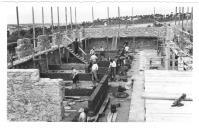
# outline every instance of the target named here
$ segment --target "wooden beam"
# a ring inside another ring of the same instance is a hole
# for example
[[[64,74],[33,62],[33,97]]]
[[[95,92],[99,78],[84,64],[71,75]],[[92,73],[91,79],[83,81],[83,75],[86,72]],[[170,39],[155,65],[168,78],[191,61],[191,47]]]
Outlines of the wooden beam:
[[[67,31],[67,8],[65,6],[65,15],[66,27],[66,33]]]
[[[54,31],[53,26],[54,28],[53,21],[53,8],[51,6],[51,18],[52,30],[52,34]]]
[[[47,73],[49,69],[48,64],[48,53],[46,53],[46,59],[47,71]]]
[[[44,11],[42,6],[42,25],[43,31],[42,30],[43,34],[44,35],[45,35],[45,31],[44,22]]]
[[[134,24],[133,17],[133,6],[132,8],[132,16],[131,21],[132,19],[132,24]]]
[[[119,28],[120,30],[120,7],[118,5],[118,16]]]
[[[149,94],[143,94],[141,97],[145,99],[159,100],[175,100],[179,98],[180,97],[172,96],[163,96],[159,95],[158,97],[158,95],[154,96]],[[189,98],[187,98],[182,101],[193,101],[193,99]]]
[[[60,33],[60,28],[59,15],[59,7],[57,7],[57,11],[58,21],[58,30]]]
[[[110,21],[109,16],[109,7],[107,7],[107,16],[108,20],[107,21],[107,25],[111,24],[110,23],[109,19]]]
[[[77,19],[76,10],[76,6],[75,9],[75,20],[76,30],[77,28]]]
[[[188,17],[189,11],[189,7],[187,7],[186,19],[187,21],[186,22],[186,26],[188,26]]]
[[[61,52],[60,45],[58,49],[59,53],[60,63],[60,65],[62,65],[61,54]]]
[[[17,30],[18,38],[20,38],[19,25],[19,16],[18,7],[17,5],[16,10],[17,22]]]
[[[92,8],[92,20],[94,23],[94,14],[93,5]]]
[[[32,6],[32,16],[33,28],[33,39],[34,49],[36,47],[35,36],[35,26],[34,13],[34,8]]]
[[[72,8],[70,6],[70,14],[71,26],[71,31],[73,29],[72,26],[73,25],[72,20]]]

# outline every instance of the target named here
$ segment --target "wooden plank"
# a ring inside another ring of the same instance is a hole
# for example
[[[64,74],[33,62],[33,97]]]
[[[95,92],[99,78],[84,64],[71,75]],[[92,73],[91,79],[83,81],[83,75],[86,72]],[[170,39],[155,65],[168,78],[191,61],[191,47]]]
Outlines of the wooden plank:
[[[147,94],[143,94],[141,97],[145,99],[149,99],[158,100],[175,100],[181,96],[173,96],[169,95],[165,96],[159,95]],[[183,101],[193,101],[193,99],[191,98],[187,98]]]

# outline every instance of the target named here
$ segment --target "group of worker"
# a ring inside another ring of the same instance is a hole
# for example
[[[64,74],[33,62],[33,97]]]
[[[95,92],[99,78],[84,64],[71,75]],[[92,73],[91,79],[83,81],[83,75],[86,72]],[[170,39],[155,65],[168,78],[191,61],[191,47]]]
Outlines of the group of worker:
[[[128,42],[124,42],[123,48],[118,50],[118,55],[114,58],[110,58],[109,56],[108,61],[110,62],[109,67],[110,72],[109,76],[111,81],[115,81],[116,79],[116,74],[121,74],[125,75],[130,65],[129,63],[130,59],[128,53],[129,53],[129,49]],[[88,68],[88,72],[90,72],[92,76],[92,81],[94,86],[98,86],[97,85],[99,82],[98,75],[97,77],[99,67],[97,63],[97,62],[99,59],[100,58],[105,57],[104,47],[103,49],[102,45],[99,50],[100,53],[97,57],[96,53],[95,48],[94,46],[90,51],[90,60]],[[79,81],[79,77],[78,72],[76,69],[72,68],[73,72],[72,70],[73,78],[72,76],[73,82],[76,86],[77,88],[77,82]],[[119,71],[121,67],[128,67],[125,70],[121,71]]]
[[[126,66],[126,65],[130,59],[129,56],[129,49],[128,42],[125,42],[122,48],[123,49],[120,49],[117,56],[113,58],[108,57],[109,63],[110,61],[109,65],[110,75],[109,73],[110,80],[115,81],[116,79],[116,74],[118,74],[120,68]],[[104,48],[102,47],[101,46],[99,51],[100,53],[97,57],[96,53],[95,48],[92,48],[90,51],[90,62],[88,67],[89,71],[92,75],[92,80],[94,84],[92,85],[97,86],[97,83],[99,83],[99,80],[97,75],[98,71],[99,68],[97,63],[99,59],[101,56],[105,57]],[[87,108],[81,108],[79,112],[78,122],[87,122],[87,118],[88,110]],[[78,72],[75,68],[72,68],[73,79],[73,83],[77,85],[78,80],[79,82],[79,77]]]

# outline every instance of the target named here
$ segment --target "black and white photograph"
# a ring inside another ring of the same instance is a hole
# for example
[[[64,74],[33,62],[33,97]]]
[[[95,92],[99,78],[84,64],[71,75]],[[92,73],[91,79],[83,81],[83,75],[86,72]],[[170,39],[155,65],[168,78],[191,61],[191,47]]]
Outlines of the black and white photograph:
[[[194,15],[198,15],[193,3],[163,2],[147,3],[141,2],[119,1],[105,2],[88,1],[83,2],[77,1],[45,1],[31,2],[18,1],[14,2],[8,2],[7,11],[3,12],[6,17],[6,29],[4,33],[7,31],[6,40],[3,45],[7,46],[7,53],[6,70],[5,80],[7,85],[1,84],[7,89],[2,91],[6,93],[6,121],[11,122],[88,122],[140,122],[144,123],[151,122],[189,122],[193,117],[193,106],[194,102],[193,89],[193,71],[195,70],[193,64],[193,53],[195,49],[193,46],[195,30],[193,26],[196,19]]]

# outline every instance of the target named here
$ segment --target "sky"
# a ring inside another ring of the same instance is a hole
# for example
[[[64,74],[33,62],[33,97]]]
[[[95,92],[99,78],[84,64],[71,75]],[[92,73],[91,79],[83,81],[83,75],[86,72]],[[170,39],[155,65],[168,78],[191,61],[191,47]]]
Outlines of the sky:
[[[65,7],[67,7],[67,15],[68,23],[70,23],[70,6],[72,9],[72,19],[74,24],[75,14],[75,6],[76,8],[77,22],[79,23],[85,21],[92,21],[92,7],[93,5],[94,13],[94,19],[101,18],[107,18],[107,7],[109,7],[109,17],[114,17],[118,16],[118,5],[120,8],[120,16],[127,16],[125,15],[131,16],[132,14],[132,7],[133,9],[133,15],[153,14],[154,12],[154,7],[156,13],[165,14],[172,13],[170,12],[175,12],[175,9],[176,5],[174,4],[168,4],[148,3],[144,3],[120,2],[122,3],[117,2],[113,2],[89,3],[80,2],[78,3],[68,3],[64,2],[56,3],[46,3],[39,2],[35,3],[13,3],[6,7],[7,11],[7,24],[15,24],[17,23],[16,14],[16,6],[18,6],[19,10],[19,22],[22,23],[32,23],[32,7],[34,7],[34,11],[35,23],[42,23],[42,5],[44,9],[44,22],[47,23],[51,23],[51,5],[53,8],[53,19],[54,23],[58,23],[57,12],[57,7],[59,7],[59,9],[60,23],[64,24],[65,22]],[[187,7],[191,7],[188,5],[182,4],[185,8],[185,12],[187,11]]]

